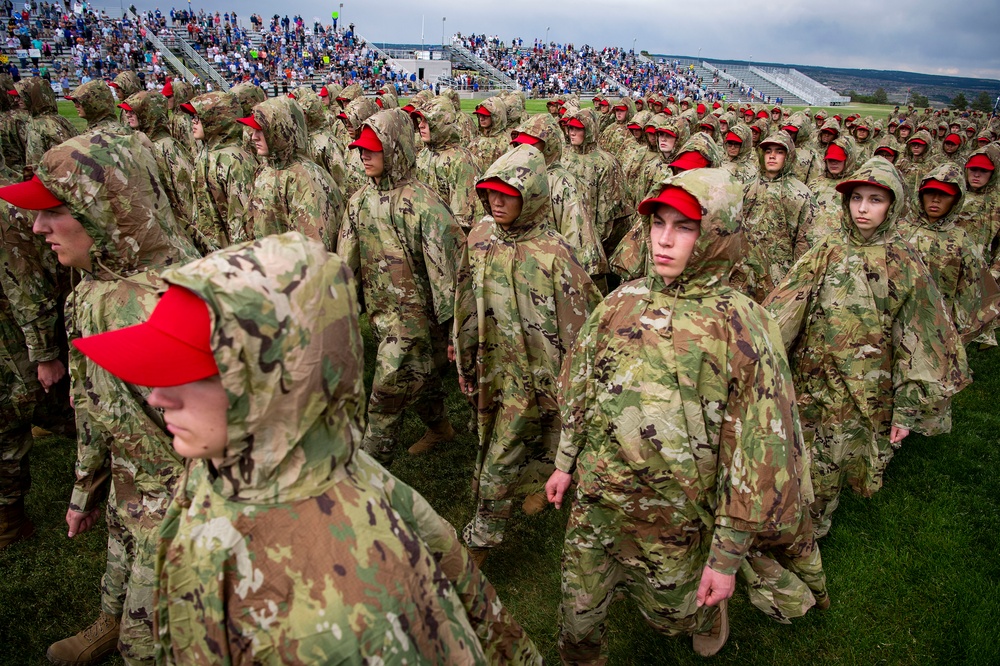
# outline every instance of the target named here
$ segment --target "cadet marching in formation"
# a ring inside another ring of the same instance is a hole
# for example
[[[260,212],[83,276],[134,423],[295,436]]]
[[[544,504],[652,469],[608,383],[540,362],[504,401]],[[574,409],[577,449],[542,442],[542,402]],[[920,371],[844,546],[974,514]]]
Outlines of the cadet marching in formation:
[[[89,664],[117,649],[127,663],[541,663],[539,652],[479,569],[517,515],[570,505],[562,564],[559,652],[565,664],[605,664],[607,608],[623,589],[651,626],[664,633],[690,635],[699,655],[718,653],[729,635],[726,601],[741,580],[753,605],[780,623],[831,605],[819,549],[846,486],[867,497],[878,491],[891,457],[911,432],[932,435],[951,431],[951,399],[971,381],[964,345],[996,346],[994,328],[1000,308],[1000,121],[979,115],[897,109],[887,121],[754,105],[712,105],[653,94],[648,99],[551,97],[545,114],[529,116],[519,92],[489,98],[465,115],[453,90],[420,93],[401,108],[391,89],[366,98],[359,86],[303,88],[270,100],[252,85],[197,96],[181,81],[149,93],[126,71],[112,82],[90,81],[67,95],[88,127],[79,135],[59,114],[47,80],[0,77],[0,168],[0,341],[3,429],[0,441],[0,549],[30,537],[34,528],[25,512],[32,424],[77,438],[75,479],[66,517],[70,538],[95,526],[104,507],[110,537],[97,620],[47,650],[53,664]],[[443,405],[455,366],[478,433],[473,515],[460,533],[387,469],[400,452],[431,456],[456,434]],[[378,347],[373,388],[365,395],[359,316],[366,313]],[[401,421],[411,407],[427,427],[417,442],[401,442]]]

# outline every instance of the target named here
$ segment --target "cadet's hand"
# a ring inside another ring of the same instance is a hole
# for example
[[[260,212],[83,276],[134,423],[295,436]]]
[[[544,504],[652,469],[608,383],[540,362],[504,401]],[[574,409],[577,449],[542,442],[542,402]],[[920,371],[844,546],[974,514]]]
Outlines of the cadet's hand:
[[[703,570],[701,581],[697,593],[697,607],[705,605],[714,606],[720,602],[731,597],[735,589],[735,575],[727,575],[719,573],[706,565]]]
[[[66,369],[63,363],[58,359],[53,359],[55,360],[39,362],[37,370],[37,377],[45,392],[49,392],[50,388],[61,380],[66,375]]]
[[[892,426],[890,434],[890,444],[896,444],[900,442],[910,434],[910,430],[896,426]]]
[[[557,509],[561,508],[563,499],[565,494],[572,482],[572,475],[556,469],[552,474],[548,480],[545,487],[546,496],[549,502],[555,505]]]
[[[449,344],[447,348],[447,357],[449,362],[454,363],[456,359],[455,348],[454,344]]]
[[[467,381],[463,376],[459,375],[458,379],[461,392],[465,395],[471,397],[476,393],[477,387],[477,382],[470,380]]]
[[[68,537],[72,538],[78,534],[81,534],[91,529],[96,523],[100,515],[100,509],[96,508],[88,512],[78,512],[72,509],[67,510],[66,521],[69,527],[68,533]]]

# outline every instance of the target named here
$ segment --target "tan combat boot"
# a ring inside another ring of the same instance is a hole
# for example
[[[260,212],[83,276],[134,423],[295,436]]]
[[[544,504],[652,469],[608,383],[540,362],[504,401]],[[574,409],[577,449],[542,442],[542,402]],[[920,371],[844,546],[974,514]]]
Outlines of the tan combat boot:
[[[470,557],[478,568],[482,566],[489,553],[490,548],[468,548]]]
[[[430,451],[440,442],[445,442],[452,441],[455,436],[455,432],[448,419],[446,418],[433,427],[427,429],[422,438],[408,449],[408,453],[412,455],[419,455]]]
[[[728,640],[729,632],[727,605],[728,600],[724,600],[719,603],[719,610],[714,623],[709,632],[692,634],[693,649],[696,653],[704,657],[711,657],[718,653]]]
[[[97,619],[92,625],[75,635],[52,644],[48,649],[46,655],[50,662],[59,666],[84,666],[97,662],[117,649],[120,623],[118,618],[102,611]]]
[[[24,503],[23,499],[11,505],[0,505],[0,550],[16,542],[30,537],[35,531],[34,525],[26,516],[24,510]]]
[[[522,509],[525,515],[534,515],[542,511],[547,506],[548,502],[545,493],[535,493],[527,496],[522,503]]]

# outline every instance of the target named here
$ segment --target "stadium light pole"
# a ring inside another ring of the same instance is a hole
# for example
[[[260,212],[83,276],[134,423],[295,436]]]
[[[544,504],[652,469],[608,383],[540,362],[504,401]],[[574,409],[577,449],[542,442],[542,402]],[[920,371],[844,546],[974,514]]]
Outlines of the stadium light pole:
[[[550,27],[546,27],[545,36],[545,43],[547,46],[548,42],[548,36],[550,29]]]
[[[338,17],[342,26],[346,26],[347,24],[345,20],[343,15],[344,3],[340,3],[339,6],[339,13]]]
[[[700,56],[702,49],[702,47],[699,47],[698,52],[698,53],[697,57],[700,62]]]
[[[633,39],[632,49],[632,53],[634,57],[635,51],[635,47],[637,39],[637,37]]]
[[[445,31],[445,27],[446,17],[442,17],[442,30],[441,47],[443,52],[445,41],[444,43]]]

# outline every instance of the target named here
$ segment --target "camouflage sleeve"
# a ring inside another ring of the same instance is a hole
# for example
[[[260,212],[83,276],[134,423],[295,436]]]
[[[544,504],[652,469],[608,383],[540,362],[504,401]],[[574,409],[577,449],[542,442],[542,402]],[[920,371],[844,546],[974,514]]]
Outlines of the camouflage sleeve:
[[[423,206],[418,206],[415,214],[419,216],[418,224],[421,231],[422,251],[432,294],[433,308],[438,324],[442,324],[454,317],[457,284],[456,277],[457,266],[455,258],[460,256],[461,249],[465,244],[465,235],[456,218],[440,198],[428,188],[414,191],[414,196],[424,195],[428,197]]]
[[[542,664],[541,657],[532,641],[503,605],[491,583],[472,561],[467,550],[460,541],[453,527],[439,515],[421,495],[380,467],[383,472],[386,491],[390,494],[392,506],[428,546],[445,576],[453,584],[490,664]]]
[[[574,249],[576,256],[589,275],[601,275],[608,272],[608,262],[605,257],[600,238],[594,229],[592,219],[587,212],[584,202],[574,183],[565,178],[559,180],[550,190],[553,216],[558,232],[564,236]]]
[[[561,471],[572,474],[575,470],[577,458],[587,442],[590,413],[595,403],[593,373],[594,375],[594,351],[599,325],[604,308],[599,305],[591,314],[583,326],[575,342],[564,359],[558,384],[560,401],[560,413],[562,424],[561,435],[554,466]]]
[[[479,175],[474,162],[470,161],[455,159],[450,164],[448,180],[451,191],[449,206],[463,228],[469,230],[476,218],[477,204],[480,198],[476,195],[475,186]]]
[[[45,247],[41,237],[31,232],[31,221],[25,212],[5,203],[0,208],[0,285],[10,302],[14,318],[23,333],[30,360],[34,362],[50,361],[60,356],[57,331],[59,308],[58,288],[48,267],[43,265],[43,253],[52,252]]]
[[[104,486],[111,476],[111,453],[112,436],[101,428],[95,420],[90,418],[94,408],[90,398],[91,392],[87,390],[88,363],[86,358],[72,346],[70,349],[69,368],[71,387],[77,430],[77,457],[75,467],[75,480],[69,504],[69,508],[79,512],[88,512],[103,499],[105,492]]]
[[[611,271],[626,281],[637,279],[645,274],[647,257],[647,248],[646,231],[643,216],[635,215],[637,220],[630,231],[625,235],[613,253],[609,261]]]
[[[799,209],[797,218],[794,223],[794,229],[789,229],[793,243],[793,260],[797,261],[809,248],[807,237],[809,229],[812,227],[814,219],[817,213],[817,207],[815,195],[809,190],[803,187],[803,193],[805,196],[805,200]]]
[[[360,250],[360,240],[357,232],[358,204],[361,196],[356,193],[348,202],[343,214],[336,241],[336,254],[340,256],[346,265],[352,272],[355,277],[359,310],[359,314],[364,312],[363,281],[360,272],[361,267]]]
[[[555,314],[557,322],[557,333],[560,339],[560,347],[567,351],[571,349],[590,314],[602,300],[602,295],[588,274],[572,255],[561,261],[560,271],[553,271],[555,302]],[[571,253],[573,249],[565,248]]]
[[[224,183],[225,197],[225,209],[222,220],[226,223],[230,245],[251,240],[251,231],[248,225],[249,204],[258,164],[250,158],[235,157],[227,162],[219,161],[220,172],[218,176],[220,182]]]
[[[595,215],[596,225],[601,231],[603,237],[607,238],[612,232],[618,219],[626,215],[624,179],[621,167],[617,160],[612,157],[604,174],[598,190]]]
[[[329,252],[334,250],[341,220],[344,214],[344,200],[339,188],[331,176],[313,163],[301,177],[292,178],[291,191],[286,193],[289,221],[292,229],[300,231],[309,237],[322,242]]]
[[[473,386],[477,381],[477,361],[479,326],[479,319],[469,255],[468,243],[461,250],[456,277],[456,290],[453,338],[458,374],[467,382],[471,382]]]

